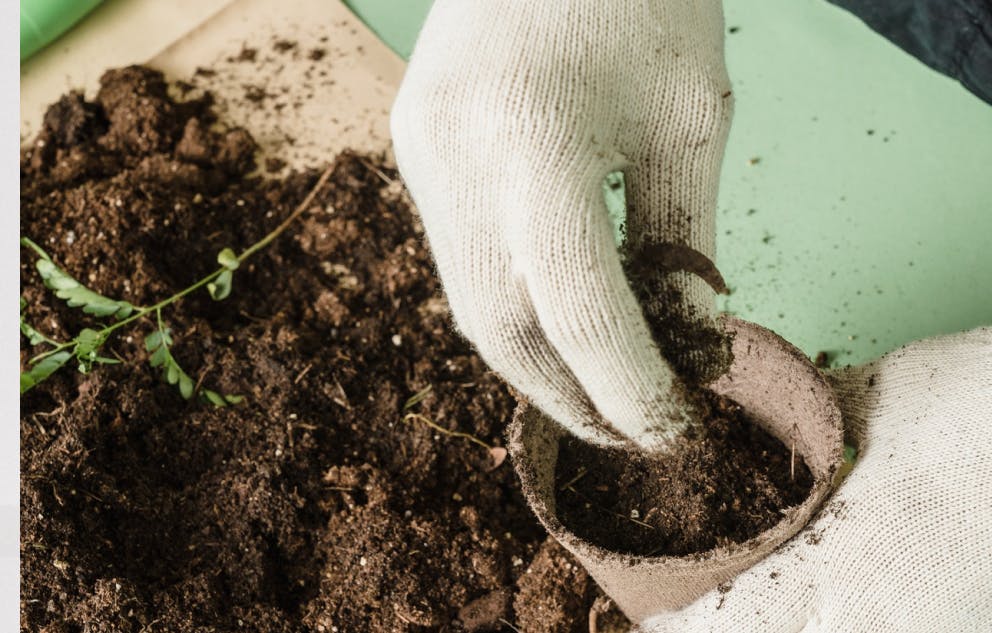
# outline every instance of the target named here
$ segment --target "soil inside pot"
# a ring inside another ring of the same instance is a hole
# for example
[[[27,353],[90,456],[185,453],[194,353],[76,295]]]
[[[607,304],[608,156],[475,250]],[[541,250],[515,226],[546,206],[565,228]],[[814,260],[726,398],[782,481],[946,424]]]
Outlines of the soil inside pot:
[[[162,314],[176,341],[172,353],[194,380],[215,391],[243,395],[246,402],[223,410],[183,398],[148,363],[142,339],[156,327],[150,321],[122,330],[104,350],[124,364],[100,366],[87,376],[65,367],[21,398],[21,625],[23,631],[170,633],[213,631],[293,632],[432,631],[586,631],[597,588],[581,567],[546,535],[526,506],[510,464],[495,466],[487,449],[432,428],[408,412],[497,447],[515,404],[507,389],[453,330],[420,229],[394,173],[373,157],[344,154],[335,160],[331,181],[293,228],[235,271],[231,297],[218,303],[199,291]],[[169,97],[161,74],[135,67],[108,72],[93,103],[71,93],[50,108],[41,135],[21,149],[21,232],[46,248],[59,266],[100,293],[148,306],[213,270],[221,248],[242,249],[262,237],[290,213],[317,181],[315,171],[273,180],[251,177],[255,145],[247,131],[218,126],[207,98],[180,104]],[[42,286],[27,250],[20,264],[26,319],[52,338],[65,341],[95,319],[67,306]],[[22,338],[21,363],[41,351]]]
[[[596,447],[569,437],[561,439],[556,477],[556,502],[561,522],[579,536],[613,551],[642,555],[690,555],[747,541],[780,521],[783,509],[803,503],[811,491],[814,478],[801,457],[748,419],[738,405],[728,399],[703,390],[700,405],[703,414],[701,427],[681,437],[668,455],[660,457]]]

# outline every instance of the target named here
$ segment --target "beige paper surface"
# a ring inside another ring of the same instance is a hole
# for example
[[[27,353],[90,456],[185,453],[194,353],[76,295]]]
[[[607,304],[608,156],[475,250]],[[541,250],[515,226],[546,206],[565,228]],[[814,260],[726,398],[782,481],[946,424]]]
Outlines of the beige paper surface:
[[[70,89],[82,89],[90,96],[96,91],[100,75],[109,68],[145,62],[232,2],[231,0],[106,0],[66,34],[20,66],[21,138],[28,138],[39,130],[45,107]]]
[[[189,81],[195,88],[190,95],[207,88],[215,97],[223,123],[246,127],[261,145],[262,161],[274,156],[294,167],[320,166],[346,147],[368,152],[385,151],[389,148],[388,112],[406,64],[375,37],[340,1],[331,0],[200,0],[201,9],[173,22],[163,15],[160,2],[132,0],[136,5],[130,14],[109,3],[110,15],[102,9],[69,35],[73,39],[59,42],[22,68],[22,137],[37,130],[45,106],[70,87],[85,87],[91,97],[100,74],[108,67],[141,62],[164,71],[169,78]],[[114,40],[121,33],[140,24],[148,33],[146,40]],[[113,54],[86,56],[112,40]],[[154,19],[164,20],[159,29],[171,37],[166,42],[156,30]],[[244,49],[255,49],[254,60],[245,60]],[[214,69],[215,74],[197,73],[198,68]],[[184,30],[174,34],[180,21]]]
[[[195,76],[195,85],[209,89],[217,98],[223,121],[247,128],[260,144],[263,158],[275,155],[293,167],[320,166],[346,147],[366,152],[385,151],[389,145],[388,113],[406,65],[338,1],[318,0],[238,0],[151,60],[151,65],[176,78],[194,76],[198,66],[212,67],[218,72],[212,77]],[[237,61],[243,46],[255,50],[255,61]]]

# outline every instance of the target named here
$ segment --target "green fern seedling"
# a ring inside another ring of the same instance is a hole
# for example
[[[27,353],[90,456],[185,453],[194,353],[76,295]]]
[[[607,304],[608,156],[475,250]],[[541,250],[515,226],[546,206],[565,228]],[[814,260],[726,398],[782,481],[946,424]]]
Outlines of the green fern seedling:
[[[158,328],[145,338],[145,347],[150,354],[149,359],[152,367],[162,367],[165,379],[170,384],[176,385],[183,398],[190,399],[197,393],[205,400],[216,406],[227,406],[241,401],[242,397],[234,395],[222,395],[207,389],[197,389],[193,381],[171,354],[172,338],[162,319],[162,309],[184,294],[180,293],[148,308],[138,308],[128,302],[109,298],[89,289],[56,265],[46,251],[28,238],[21,238],[21,244],[33,250],[38,256],[36,267],[45,285],[70,306],[100,319],[116,320],[97,329],[85,328],[69,341],[59,342],[47,336],[25,320],[26,301],[21,297],[20,329],[32,345],[47,345],[53,348],[29,360],[29,369],[20,375],[20,393],[24,393],[47,378],[72,359],[76,359],[78,372],[87,373],[97,364],[120,364],[120,360],[103,356],[100,352],[114,331],[154,312]],[[230,281],[229,277],[226,296],[230,293]],[[231,249],[225,249],[225,260],[228,253]]]
[[[212,298],[218,301],[226,299],[232,291],[234,273],[243,261],[270,243],[310,206],[314,198],[330,177],[332,168],[328,167],[305,198],[283,222],[263,238],[243,251],[240,255],[230,248],[225,248],[217,254],[218,269],[179,292],[150,306],[138,307],[126,301],[109,298],[90,289],[57,266],[47,252],[28,238],[22,236],[21,244],[36,253],[36,267],[46,287],[71,307],[77,308],[101,321],[101,327],[84,328],[69,341],[58,341],[44,334],[25,319],[26,301],[21,297],[20,331],[32,345],[44,345],[50,348],[28,361],[28,370],[20,373],[20,394],[25,393],[75,358],[79,372],[87,373],[100,364],[119,364],[121,360],[101,355],[101,351],[114,332],[139,320],[154,316],[156,329],[144,337],[144,344],[152,367],[161,368],[164,379],[176,387],[183,398],[190,399],[195,395],[218,408],[243,402],[242,395],[224,394],[201,387],[178,363],[172,354],[173,337],[162,316],[162,310],[200,288],[206,288]]]

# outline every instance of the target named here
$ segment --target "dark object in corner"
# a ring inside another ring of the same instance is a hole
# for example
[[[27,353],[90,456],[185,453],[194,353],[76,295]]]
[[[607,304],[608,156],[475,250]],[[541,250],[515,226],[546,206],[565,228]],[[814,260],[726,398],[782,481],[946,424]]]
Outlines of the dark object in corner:
[[[960,0],[952,2],[945,0],[829,0],[834,4],[855,14],[871,28],[930,67],[957,80],[971,92],[992,105],[992,3],[988,0]]]

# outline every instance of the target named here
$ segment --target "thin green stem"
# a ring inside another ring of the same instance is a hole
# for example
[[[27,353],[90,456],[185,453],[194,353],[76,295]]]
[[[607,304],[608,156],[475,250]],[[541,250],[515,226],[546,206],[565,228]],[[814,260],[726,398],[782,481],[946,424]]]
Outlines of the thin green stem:
[[[100,332],[108,334],[119,328],[145,316],[152,312],[157,312],[187,295],[211,282],[225,270],[225,268],[220,268],[199,280],[192,285],[157,303],[136,312],[130,316],[103,329]]]
[[[161,331],[163,327],[161,310],[193,292],[207,285],[228,269],[221,267],[182,290],[150,306],[138,308],[129,316],[98,331],[104,341],[116,330],[154,312],[158,314],[158,326]],[[286,219],[259,241],[246,248],[238,257],[239,264],[269,244],[285,231],[304,211],[308,209],[317,195],[331,177],[333,165],[326,168],[314,186],[303,200]],[[79,341],[75,338],[70,341],[56,345],[53,349],[44,352],[30,359],[29,364],[34,364],[54,354],[77,345]],[[38,246],[28,238],[21,239],[41,257],[50,261],[50,257]]]
[[[220,268],[199,280],[192,285],[151,306],[140,309],[128,317],[98,331],[105,339],[114,331],[147,315],[152,312],[159,312],[165,307],[175,302],[212,281],[226,269]],[[32,358],[28,363],[33,364],[53,354],[76,345],[76,338]]]
[[[71,341],[59,344],[52,349],[37,355],[28,361],[29,364],[34,364],[58,352],[73,346],[76,345],[76,340],[74,339]]]
[[[32,326],[24,322],[22,316],[21,327],[23,333],[25,329],[23,328],[28,327],[33,334],[41,337],[41,341],[52,346],[56,346],[60,344],[59,342],[49,337]]]
[[[28,246],[32,250],[40,257],[48,261],[52,261],[51,260],[50,256],[38,245],[33,241],[26,237],[21,237],[21,243]]]
[[[59,342],[39,332],[43,338],[43,341],[48,344],[53,346],[61,344]]]
[[[242,262],[277,238],[310,206],[316,196],[325,185],[332,173],[333,166],[329,166],[322,174],[318,181],[305,198],[284,221],[264,237],[244,250],[238,257],[238,262]],[[158,311],[211,282],[227,269],[221,267],[185,289],[151,306],[141,309],[129,317],[114,324],[102,331],[107,334],[153,311]]]
[[[242,262],[260,249],[265,247],[282,233],[297,218],[306,210],[308,209],[316,196],[326,183],[331,175],[333,170],[333,165],[326,169],[305,198],[285,220],[268,234],[259,241],[245,249],[238,257],[238,261]]]

